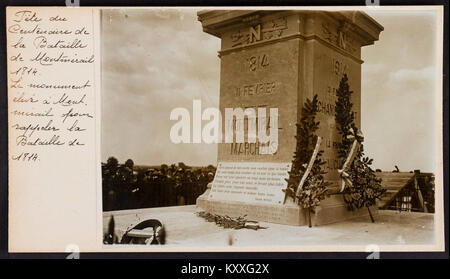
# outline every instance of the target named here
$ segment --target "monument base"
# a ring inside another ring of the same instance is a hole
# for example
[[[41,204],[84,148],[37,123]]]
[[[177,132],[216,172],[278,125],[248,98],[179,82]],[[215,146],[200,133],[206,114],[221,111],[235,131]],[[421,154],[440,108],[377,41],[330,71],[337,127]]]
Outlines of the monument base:
[[[207,189],[205,193],[198,197],[196,205],[200,208],[209,213],[220,215],[224,215],[232,217],[238,217],[246,215],[245,219],[255,221],[298,226],[308,225],[307,210],[303,209],[292,202],[281,205],[270,205],[252,204],[236,201],[228,201],[212,200],[208,199],[210,189]],[[336,194],[328,197],[322,201],[320,206],[316,207],[315,212],[311,214],[311,221],[313,226],[318,226],[342,221],[358,217],[365,216],[369,217],[368,209],[364,208],[353,211],[348,210],[341,194]],[[370,208],[373,215],[376,216],[378,212],[377,208],[374,206]]]

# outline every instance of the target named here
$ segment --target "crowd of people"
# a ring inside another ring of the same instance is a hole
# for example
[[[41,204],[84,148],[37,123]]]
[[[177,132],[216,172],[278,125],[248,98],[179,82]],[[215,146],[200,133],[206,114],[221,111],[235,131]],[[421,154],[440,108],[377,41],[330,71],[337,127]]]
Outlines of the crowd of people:
[[[213,180],[216,169],[212,166],[201,168],[190,168],[181,163],[177,165],[173,164],[169,166],[164,164],[159,167],[150,168],[135,166],[133,161],[129,159],[123,164],[119,164],[118,160],[111,156],[106,163],[102,163],[103,206],[104,211],[142,208],[159,207],[195,204],[198,196],[204,193],[207,188],[208,183]]]

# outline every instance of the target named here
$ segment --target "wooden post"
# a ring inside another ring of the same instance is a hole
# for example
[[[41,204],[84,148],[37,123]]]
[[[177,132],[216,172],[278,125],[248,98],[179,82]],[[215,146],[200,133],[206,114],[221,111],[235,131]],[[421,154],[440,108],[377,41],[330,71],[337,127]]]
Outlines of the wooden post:
[[[367,207],[371,221],[373,222],[371,223],[375,223],[375,222],[374,218],[372,214],[369,206],[367,206]]]
[[[424,201],[423,196],[421,192],[420,188],[418,184],[417,177],[417,173],[415,173],[414,176],[414,187],[416,191],[419,201],[420,205],[422,208],[423,212],[428,213],[427,207],[424,205]]]
[[[313,227],[312,226],[311,219],[311,208],[308,207],[308,211],[307,209],[308,213],[308,218],[309,228]]]

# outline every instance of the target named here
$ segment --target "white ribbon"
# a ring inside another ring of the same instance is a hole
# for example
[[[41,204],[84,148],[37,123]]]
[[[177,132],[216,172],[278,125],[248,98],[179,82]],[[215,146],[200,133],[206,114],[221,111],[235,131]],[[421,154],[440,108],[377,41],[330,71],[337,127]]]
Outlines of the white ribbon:
[[[361,132],[359,130],[356,136],[355,137],[353,129],[350,129],[350,133],[352,133],[347,136],[348,139],[354,139],[351,149],[341,169],[337,170],[340,175],[341,181],[341,187],[340,192],[343,192],[346,186],[347,185],[352,186],[352,183],[349,177],[350,176],[347,172],[348,169],[355,157],[360,146],[360,143],[358,139],[363,140],[363,136]]]
[[[298,196],[312,168],[316,158],[319,151],[320,146],[322,139],[321,137],[317,137],[317,141],[311,158],[309,162],[306,170],[297,188],[295,197],[296,196]]]

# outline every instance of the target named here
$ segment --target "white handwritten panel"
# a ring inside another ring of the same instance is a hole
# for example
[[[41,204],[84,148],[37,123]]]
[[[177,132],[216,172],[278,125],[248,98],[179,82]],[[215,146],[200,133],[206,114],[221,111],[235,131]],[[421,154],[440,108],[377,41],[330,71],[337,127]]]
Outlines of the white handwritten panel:
[[[98,211],[96,179],[98,170],[96,146],[96,75],[98,68],[95,38],[99,18],[98,11],[85,8],[52,8],[8,7],[7,12],[8,105],[9,119],[9,151],[10,249],[17,251],[39,250],[63,251],[68,244],[73,243],[83,248],[97,237],[96,215]],[[88,228],[86,235],[81,235],[80,228]]]
[[[217,171],[213,182],[209,198],[213,200],[232,201],[239,201],[248,203],[269,204],[282,204],[284,197],[283,189],[286,189],[287,185],[286,179],[289,177],[288,172],[291,168],[291,163],[247,162],[222,162],[218,164]]]

